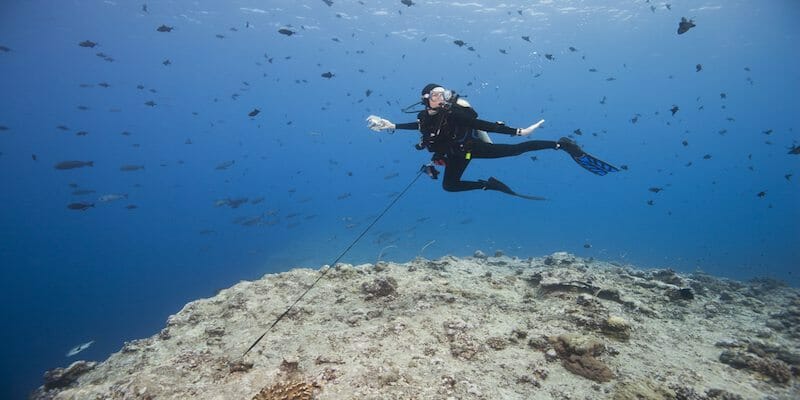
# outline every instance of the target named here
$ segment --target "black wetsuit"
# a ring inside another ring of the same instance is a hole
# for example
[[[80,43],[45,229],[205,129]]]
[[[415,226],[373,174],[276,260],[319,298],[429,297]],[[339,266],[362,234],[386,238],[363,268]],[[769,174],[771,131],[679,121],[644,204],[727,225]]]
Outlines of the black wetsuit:
[[[507,144],[493,144],[484,142],[475,136],[475,130],[499,133],[515,136],[518,129],[509,127],[501,122],[490,122],[478,119],[477,114],[472,108],[455,105],[446,110],[440,110],[431,116],[426,109],[418,113],[418,122],[396,124],[395,129],[418,130],[422,133],[422,140],[418,146],[419,149],[426,148],[434,154],[432,160],[440,165],[443,161],[445,165],[444,177],[442,186],[444,190],[454,192],[481,189],[487,189],[485,181],[462,181],[462,176],[472,158],[498,158],[518,155],[531,151],[559,148],[556,141],[532,140],[513,145]]]

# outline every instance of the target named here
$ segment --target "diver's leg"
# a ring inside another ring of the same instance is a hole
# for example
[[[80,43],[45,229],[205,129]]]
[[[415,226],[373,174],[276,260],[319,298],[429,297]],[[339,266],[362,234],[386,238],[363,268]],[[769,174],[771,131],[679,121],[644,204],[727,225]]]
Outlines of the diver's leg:
[[[530,151],[535,151],[547,149],[556,149],[560,146],[555,141],[537,140],[532,140],[516,144],[493,144],[477,141],[472,143],[471,152],[473,158],[497,158],[513,156],[517,156]]]
[[[457,156],[447,158],[447,164],[444,171],[444,176],[442,186],[445,191],[454,192],[474,190],[484,188],[484,183],[473,181],[462,181],[461,178],[470,161],[463,156],[465,155],[455,155]]]

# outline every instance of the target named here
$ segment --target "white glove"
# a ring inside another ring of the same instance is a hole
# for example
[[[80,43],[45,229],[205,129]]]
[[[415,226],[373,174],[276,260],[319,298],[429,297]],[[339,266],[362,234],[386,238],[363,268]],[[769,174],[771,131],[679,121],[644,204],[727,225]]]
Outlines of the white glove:
[[[374,115],[370,115],[366,120],[368,123],[368,128],[374,131],[379,132],[383,130],[391,130],[390,134],[393,133],[395,128],[395,124],[388,120]]]
[[[544,119],[543,119],[538,122],[528,127],[523,129],[519,129],[517,133],[518,136],[526,136],[530,134],[536,129],[540,127],[545,121]]]

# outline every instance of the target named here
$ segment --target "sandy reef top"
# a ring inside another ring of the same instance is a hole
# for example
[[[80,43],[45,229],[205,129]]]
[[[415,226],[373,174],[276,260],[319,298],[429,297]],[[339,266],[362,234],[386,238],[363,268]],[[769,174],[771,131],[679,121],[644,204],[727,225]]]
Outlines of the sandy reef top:
[[[318,270],[298,269],[237,284],[208,299],[193,301],[167,320],[166,327],[155,336],[130,342],[103,362],[80,361],[45,373],[45,382],[30,399],[436,399],[800,399],[800,292],[773,280],[756,280],[744,283],[700,274],[683,275],[670,270],[645,270],[558,253],[543,258],[517,259],[498,254],[490,257],[478,252],[471,258],[419,259],[403,264],[381,262],[356,266],[342,264]],[[246,357],[243,353],[323,272],[327,274]]]

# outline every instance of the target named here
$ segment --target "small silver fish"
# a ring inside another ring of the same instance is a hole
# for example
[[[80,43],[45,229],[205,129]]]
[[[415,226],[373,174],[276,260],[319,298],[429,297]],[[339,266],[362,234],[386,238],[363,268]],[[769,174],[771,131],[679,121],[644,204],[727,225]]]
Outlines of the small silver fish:
[[[70,357],[74,356],[83,351],[89,348],[94,342],[94,340],[91,340],[91,341],[84,343],[78,345],[69,350],[66,354],[66,357]]]
[[[107,194],[103,195],[98,198],[98,201],[106,203],[122,199],[127,199],[129,195],[125,194],[115,194],[111,193],[113,194]]]

